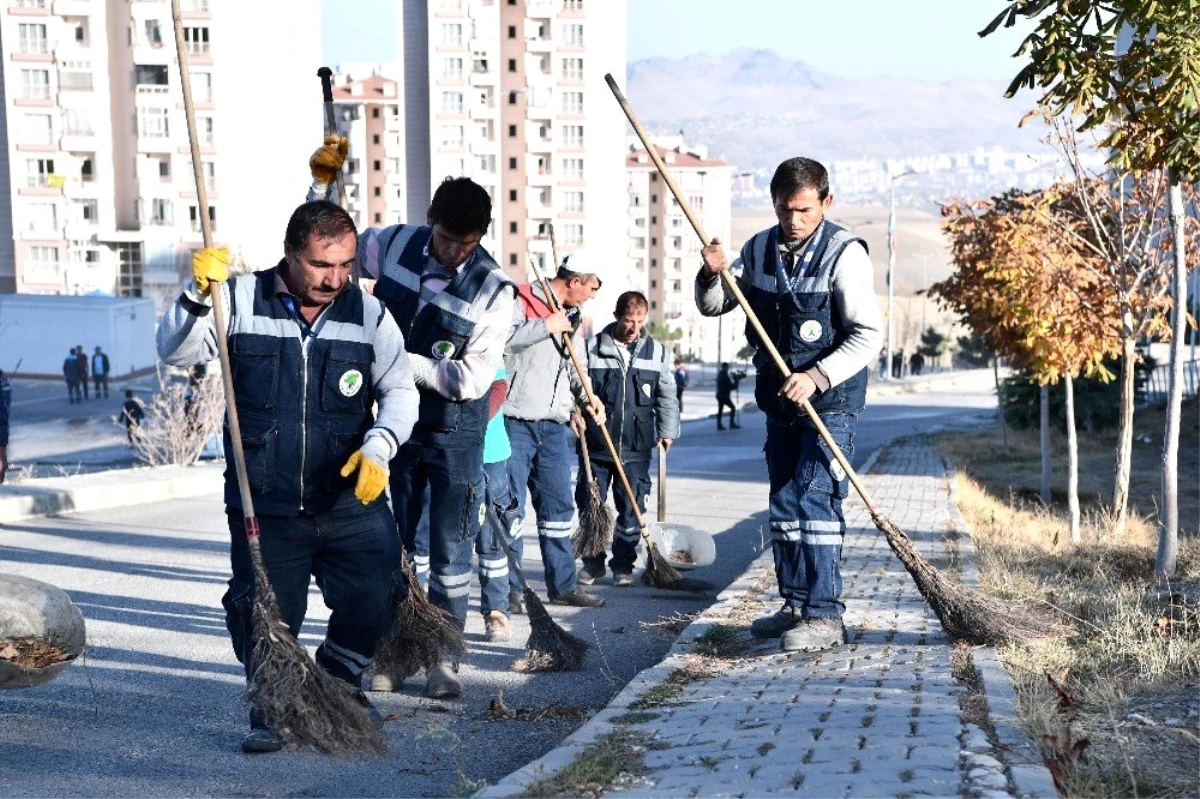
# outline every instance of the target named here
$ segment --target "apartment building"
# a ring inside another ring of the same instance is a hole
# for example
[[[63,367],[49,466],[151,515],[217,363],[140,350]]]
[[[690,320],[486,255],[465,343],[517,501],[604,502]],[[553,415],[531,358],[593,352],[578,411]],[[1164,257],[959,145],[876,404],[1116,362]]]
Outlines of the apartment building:
[[[626,3],[619,0],[401,0],[398,123],[403,143],[395,155],[406,219],[423,220],[433,188],[447,176],[467,175],[488,189],[493,199],[494,219],[484,244],[515,279],[525,281],[530,256],[549,268],[552,264],[549,225],[554,226],[559,257],[583,246],[614,266],[601,296],[592,302],[590,312],[608,314],[629,267],[623,234],[628,203],[623,172],[625,120],[604,81],[605,72],[624,78],[626,54]]]
[[[694,278],[700,263],[701,243],[675,198],[659,175],[649,155],[637,139],[629,139],[626,160],[628,223],[628,257],[632,267],[631,283],[649,297],[651,318],[683,333],[675,346],[680,355],[690,354],[707,361],[730,360],[745,341],[741,335],[745,319],[739,310],[719,320],[700,316],[694,302]],[[708,235],[724,242],[732,259],[740,243],[730,242],[732,186],[735,168],[727,162],[709,157],[705,147],[685,144],[682,135],[652,137],[652,142]]]
[[[165,0],[1,0],[0,9],[3,85],[0,154],[0,291],[75,294],[97,291],[167,300],[176,293],[195,249],[201,246],[200,209],[193,176],[170,3]],[[182,0],[183,25],[209,211],[217,242],[229,245],[247,265],[260,268],[278,261],[286,219],[303,198],[308,180],[306,161],[322,134],[320,85],[316,75],[320,45],[318,0]]]

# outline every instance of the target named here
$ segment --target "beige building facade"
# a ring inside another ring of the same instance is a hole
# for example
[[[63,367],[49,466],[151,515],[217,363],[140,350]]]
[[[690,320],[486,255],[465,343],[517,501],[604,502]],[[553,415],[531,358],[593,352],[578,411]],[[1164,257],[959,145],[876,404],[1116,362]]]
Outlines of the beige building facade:
[[[166,0],[4,0],[0,5],[0,44],[3,48],[3,139],[0,150],[0,291],[71,294],[99,292],[170,299],[187,271],[191,253],[201,245],[200,216],[184,112],[170,3]],[[181,0],[204,178],[217,242],[229,245],[249,267],[262,268],[279,259],[286,218],[305,197],[307,156],[322,135],[320,86],[315,74],[320,44],[318,0]]]

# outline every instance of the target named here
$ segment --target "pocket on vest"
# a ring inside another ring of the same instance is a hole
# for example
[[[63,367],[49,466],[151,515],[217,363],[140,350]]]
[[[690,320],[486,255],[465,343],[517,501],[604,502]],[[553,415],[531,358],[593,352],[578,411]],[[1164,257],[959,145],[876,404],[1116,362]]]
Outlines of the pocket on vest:
[[[241,438],[245,459],[247,477],[252,494],[269,494],[275,490],[276,476],[276,459],[278,432],[276,422],[262,422],[256,423],[247,419],[241,419],[242,433]]]
[[[362,414],[368,410],[368,400],[372,393],[368,385],[370,380],[370,364],[354,358],[342,358],[331,352],[327,354],[323,370],[322,385],[320,397],[322,409],[328,412]]]
[[[275,408],[278,383],[279,362],[283,340],[271,337],[242,334],[233,336],[229,342],[233,383],[239,408],[259,410],[271,410]]]

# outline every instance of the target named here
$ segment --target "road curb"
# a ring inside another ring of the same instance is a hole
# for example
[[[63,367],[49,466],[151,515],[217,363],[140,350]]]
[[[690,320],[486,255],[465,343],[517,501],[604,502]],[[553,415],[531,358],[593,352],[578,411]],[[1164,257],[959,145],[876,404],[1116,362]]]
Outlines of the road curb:
[[[9,524],[29,518],[101,510],[218,493],[223,489],[224,463],[203,463],[192,466],[169,466],[114,470],[83,475],[34,479],[13,484],[0,485],[0,524]]]

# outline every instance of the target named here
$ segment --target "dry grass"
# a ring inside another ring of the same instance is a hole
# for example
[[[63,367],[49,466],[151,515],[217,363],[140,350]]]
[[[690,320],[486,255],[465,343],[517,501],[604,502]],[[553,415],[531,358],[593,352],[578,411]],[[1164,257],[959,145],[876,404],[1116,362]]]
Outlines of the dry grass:
[[[1035,644],[1004,647],[999,651],[1017,686],[1021,718],[1033,740],[1037,741],[1065,796],[1200,796],[1200,694],[1200,539],[1182,536],[1177,576],[1169,583],[1156,581],[1153,572],[1157,533],[1151,513],[1157,482],[1158,452],[1143,444],[1135,454],[1131,520],[1123,537],[1113,537],[1105,509],[1095,500],[1088,509],[1081,544],[1071,545],[1062,509],[1025,498],[1038,484],[1038,455],[1033,437],[1012,436],[1013,451],[1005,454],[995,435],[979,431],[939,436],[938,450],[958,467],[959,507],[968,523],[980,557],[982,588],[1006,598],[1050,602],[1075,626],[1072,636]],[[1102,496],[1111,489],[1111,442],[1094,438],[1083,444],[1081,475],[1084,486]],[[1195,530],[1197,438],[1196,425],[1186,425],[1181,446],[1181,520]]]
[[[186,381],[172,379],[163,364],[158,362],[158,385],[162,388],[143,406],[144,416],[141,424],[132,428],[132,445],[139,459],[152,466],[165,465],[192,465],[198,460],[208,439],[220,430],[225,410],[224,396],[219,375],[209,374],[200,378],[191,389]],[[119,416],[115,422],[122,424]]]

